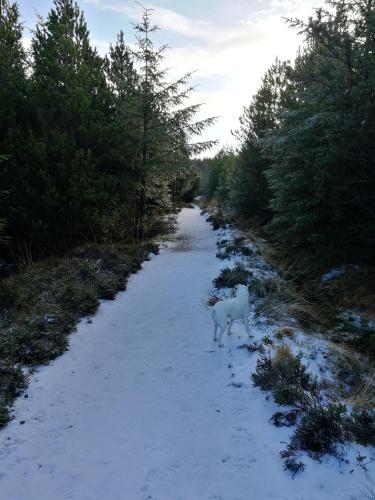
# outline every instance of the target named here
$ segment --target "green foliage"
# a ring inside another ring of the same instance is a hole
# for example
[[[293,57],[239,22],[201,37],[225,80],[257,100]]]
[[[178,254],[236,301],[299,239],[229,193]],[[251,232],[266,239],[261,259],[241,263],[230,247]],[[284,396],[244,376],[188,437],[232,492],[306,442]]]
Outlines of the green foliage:
[[[223,241],[217,243],[219,250],[216,255],[217,257],[222,259],[226,259],[239,254],[245,256],[251,256],[254,254],[254,250],[250,247],[246,245],[244,236],[235,237],[230,243],[226,240],[221,240]]]
[[[346,410],[345,406],[330,403],[326,406],[319,404],[314,405],[306,409],[295,430],[286,449],[281,452],[280,454],[284,462],[284,469],[292,472],[293,476],[299,472],[304,470],[305,466],[303,462],[298,459],[300,451],[307,451],[309,455],[318,460],[325,454],[338,455],[337,445],[343,443],[345,439],[345,432],[344,428],[346,415]]]
[[[369,0],[326,0],[326,8],[317,9],[306,22],[295,19],[289,20],[290,26],[304,36],[305,44],[298,52],[293,63],[276,60],[263,77],[260,88],[242,114],[238,132],[239,150],[228,175],[221,176],[221,163],[209,168],[211,160],[203,160],[201,165],[207,194],[229,203],[236,214],[249,219],[256,219],[267,227],[270,235],[276,240],[292,247],[303,247],[315,251],[332,247],[334,252],[354,253],[352,241],[356,241],[355,255],[373,258],[375,226],[375,185],[374,180],[375,132],[375,75],[374,50],[375,8]]]
[[[264,391],[272,393],[277,404],[284,406],[293,406],[300,409],[306,408],[313,401],[317,401],[318,397],[318,385],[316,381],[308,372],[306,366],[302,364],[300,355],[294,357],[287,346],[280,346],[274,358],[266,353],[261,355],[257,361],[256,370],[252,377],[255,386],[259,387]]]
[[[291,25],[298,28],[306,37],[308,45],[297,57],[292,74],[293,92],[296,99],[293,107],[284,105],[281,126],[273,129],[261,142],[264,153],[272,163],[267,175],[272,194],[271,206],[274,216],[269,228],[274,235],[294,245],[316,244],[321,245],[338,244],[346,245],[355,238],[362,246],[372,246],[375,218],[373,171],[374,141],[373,111],[375,104],[374,96],[370,88],[374,85],[375,67],[373,58],[374,40],[372,36],[375,23],[375,12],[367,0],[352,1],[340,0],[336,2],[327,2],[332,9],[319,11],[306,23],[292,19]]]
[[[172,189],[176,190],[176,184],[183,174],[181,170],[190,166],[189,155],[201,153],[211,147],[216,141],[194,142],[195,138],[215,121],[214,117],[198,121],[194,121],[195,116],[200,109],[200,105],[185,104],[193,89],[188,85],[192,74],[188,73],[173,82],[168,82],[162,64],[167,46],[155,48],[150,36],[160,28],[152,24],[150,14],[152,9],[144,9],[141,21],[134,26],[137,33],[135,57],[139,66],[139,104],[136,114],[138,121],[140,182],[137,188],[137,207],[136,234],[139,239],[143,239],[145,232],[145,221],[150,204],[148,199],[150,182],[160,184],[160,176],[169,176],[172,184]]]
[[[310,452],[318,458],[325,454],[336,455],[336,445],[344,441],[344,418],[346,410],[345,406],[330,403],[326,406],[320,405],[311,406],[303,415],[300,422],[292,436],[290,443],[291,448]]]
[[[9,411],[9,406],[17,395],[26,387],[26,380],[21,368],[9,360],[2,360],[0,362],[0,378],[1,382],[0,389],[0,428],[6,425],[10,418]]]
[[[351,439],[361,444],[366,446],[368,445],[375,446],[375,409],[355,409],[352,413],[346,420],[345,424],[346,430],[350,434]]]
[[[224,212],[223,210],[219,209],[212,211],[212,213],[205,219],[209,222],[212,223],[213,229],[213,230],[217,230],[221,228],[225,229],[228,223],[230,222],[228,217]]]
[[[200,173],[201,181],[201,191],[210,198],[215,197],[222,205],[229,201],[230,187],[230,180],[237,158],[237,156],[233,149],[229,148],[223,148],[212,158],[206,158],[202,160],[194,160],[194,164]]]
[[[260,146],[260,139],[266,135],[269,131],[279,127],[280,123],[279,113],[286,105],[292,105],[294,99],[290,89],[291,65],[287,62],[282,62],[277,59],[263,77],[261,86],[248,107],[244,109],[243,114],[240,118],[240,129],[235,133],[241,145],[237,163],[234,169],[231,185],[231,202],[234,209],[238,214],[247,217],[259,217],[263,220],[269,219],[269,203],[271,195],[267,180],[266,172],[271,162],[263,153]]]
[[[250,271],[246,270],[243,264],[239,262],[235,266],[234,268],[225,268],[221,270],[219,276],[212,282],[216,288],[226,288],[224,287],[233,288],[239,284],[247,285],[248,282],[251,275]]]
[[[184,106],[185,99],[190,96],[189,75],[170,83],[162,66],[165,47],[155,48],[149,36],[157,29],[150,24],[150,11],[145,10],[142,20],[137,26],[136,51],[130,49],[121,30],[106,57],[102,58],[91,45],[89,33],[83,14],[74,0],[55,0],[46,18],[39,18],[28,54],[22,47],[22,27],[17,6],[8,0],[2,0],[0,38],[0,151],[8,160],[0,162],[0,241],[4,239],[4,220],[9,246],[0,249],[1,256],[7,259],[22,261],[26,258],[41,258],[61,253],[87,241],[99,243],[128,240],[135,237],[143,239],[173,205],[192,200],[198,185],[197,171],[192,167],[189,156],[209,148],[213,142],[195,142],[191,140],[211,124],[213,119],[193,121],[200,106]]]

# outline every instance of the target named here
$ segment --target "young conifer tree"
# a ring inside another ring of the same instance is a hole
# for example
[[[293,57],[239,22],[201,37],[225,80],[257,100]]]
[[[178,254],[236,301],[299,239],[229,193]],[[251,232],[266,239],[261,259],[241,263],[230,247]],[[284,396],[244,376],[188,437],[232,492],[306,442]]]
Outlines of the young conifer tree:
[[[139,69],[140,106],[138,110],[139,122],[139,151],[138,156],[140,168],[140,176],[138,188],[137,227],[137,236],[141,241],[144,236],[144,229],[147,207],[148,184],[152,178],[159,177],[172,176],[176,170],[185,166],[190,155],[198,154],[212,147],[215,141],[194,142],[194,137],[198,136],[215,121],[215,117],[197,121],[193,121],[200,108],[199,104],[186,104],[194,88],[189,84],[192,74],[188,73],[173,82],[168,82],[166,70],[162,68],[167,48],[166,44],[158,48],[154,47],[151,36],[159,27],[151,23],[151,9],[143,8],[142,20],[134,25],[136,32],[136,49],[134,53]]]
[[[104,62],[90,43],[89,32],[82,12],[73,0],[54,0],[53,6],[46,19],[39,19],[32,44],[33,60],[32,89],[35,106],[34,130],[44,148],[45,154],[43,166],[47,180],[45,187],[46,193],[42,198],[45,204],[40,219],[49,241],[60,241],[62,234],[64,243],[70,246],[78,243],[83,239],[101,239],[103,228],[102,219],[108,205],[108,195],[103,156],[106,152],[107,125],[110,113],[108,93],[104,70]]]
[[[23,131],[24,125],[27,120],[27,104],[26,55],[22,45],[23,28],[19,18],[19,10],[17,4],[8,0],[0,0],[0,244],[6,242],[5,230],[9,235],[9,228],[13,228],[16,217],[15,210],[19,202],[20,197],[17,187],[24,183],[21,173],[23,168],[23,162],[20,161],[18,153],[23,147]]]
[[[139,119],[138,112],[140,105],[139,79],[134,63],[134,56],[130,48],[125,41],[124,33],[121,31],[117,36],[116,44],[112,45],[106,58],[106,74],[109,87],[111,92],[113,116],[111,117],[110,134],[108,146],[107,171],[116,178],[114,200],[115,208],[113,222],[116,229],[117,237],[127,237],[135,232],[136,222],[136,192],[139,175],[138,149],[139,145]]]

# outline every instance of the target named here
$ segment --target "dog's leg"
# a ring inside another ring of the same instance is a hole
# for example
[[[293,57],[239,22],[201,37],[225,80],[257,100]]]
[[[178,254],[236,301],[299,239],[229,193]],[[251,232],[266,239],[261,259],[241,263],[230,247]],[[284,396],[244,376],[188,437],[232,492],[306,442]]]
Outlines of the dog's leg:
[[[244,317],[244,320],[246,331],[249,337],[252,337],[250,330],[249,317],[247,313]]]
[[[232,334],[231,329],[233,323],[233,319],[231,318],[230,317],[229,323],[227,329],[227,334],[230,335]]]
[[[218,341],[217,340],[217,332],[218,326],[215,322],[214,329],[214,342]]]
[[[219,343],[219,347],[224,347],[224,345],[222,343],[222,337],[224,329],[220,324],[219,329],[220,327],[219,340],[218,338]]]

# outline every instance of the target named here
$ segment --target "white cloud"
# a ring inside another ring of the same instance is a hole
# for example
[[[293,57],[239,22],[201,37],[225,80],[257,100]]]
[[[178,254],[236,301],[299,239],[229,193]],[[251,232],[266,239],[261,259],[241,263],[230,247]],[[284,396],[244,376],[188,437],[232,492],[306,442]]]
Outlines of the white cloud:
[[[32,38],[27,36],[23,36],[22,39],[22,44],[25,50],[29,50],[31,48]]]
[[[214,29],[213,25],[207,22],[191,19],[172,10],[164,8],[154,4],[147,3],[147,8],[153,9],[152,17],[152,21],[162,29],[182,35],[195,38],[210,39],[210,35]],[[142,8],[134,3],[128,5],[117,1],[109,0],[84,0],[85,3],[93,5],[102,10],[106,10],[125,15],[134,21],[139,19],[142,13]]]
[[[253,18],[244,20],[234,27],[216,26],[216,32],[211,31],[212,37],[204,44],[198,43],[193,47],[178,47],[170,50],[167,62],[173,77],[193,68],[198,71],[196,79],[199,84],[199,77],[203,78],[202,90],[196,93],[196,99],[206,103],[202,111],[202,115],[220,115],[219,122],[204,134],[204,138],[218,138],[223,144],[235,142],[229,131],[238,128],[238,119],[245,104],[246,106],[259,87],[262,76],[278,55],[280,59],[293,59],[302,40],[294,30],[289,29],[282,17],[299,17],[305,19],[313,13],[313,6],[320,1],[274,0],[268,10]],[[216,84],[214,90],[209,90],[210,81]]]
[[[324,0],[264,0],[258,3],[258,7],[249,16],[249,0],[242,2],[238,0],[236,15],[231,17],[231,21],[210,22],[185,16],[178,12],[157,5],[156,0],[151,4],[146,3],[147,7],[154,9],[152,21],[159,25],[166,34],[172,34],[173,48],[168,51],[165,63],[170,70],[170,78],[176,78],[189,71],[198,70],[194,77],[194,83],[200,84],[198,91],[193,95],[193,100],[206,103],[199,116],[220,116],[219,122],[203,135],[203,139],[216,138],[223,144],[234,142],[229,131],[238,127],[238,119],[244,105],[247,105],[259,86],[262,76],[278,55],[279,59],[293,59],[302,40],[295,31],[288,28],[283,18],[295,17],[305,19],[313,13],[313,8],[321,6]],[[110,11],[135,21],[140,19],[142,8],[134,2],[122,0],[81,0],[83,4],[89,4],[100,10]],[[102,55],[109,50],[109,42],[96,38],[93,43]],[[232,9],[228,0],[228,12]],[[239,12],[243,13],[241,18]]]

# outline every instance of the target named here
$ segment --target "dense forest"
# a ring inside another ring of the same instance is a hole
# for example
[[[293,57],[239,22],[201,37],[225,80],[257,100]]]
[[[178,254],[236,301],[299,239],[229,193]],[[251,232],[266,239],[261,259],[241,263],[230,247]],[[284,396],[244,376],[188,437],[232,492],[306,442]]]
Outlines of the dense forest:
[[[193,121],[200,105],[185,104],[192,90],[189,73],[174,81],[169,81],[162,64],[167,46],[154,47],[151,35],[159,28],[151,23],[150,10],[145,10],[140,23],[135,25],[135,50],[131,50],[121,31],[106,57],[101,57],[90,43],[89,32],[82,12],[73,0],[56,0],[46,19],[39,17],[29,52],[22,45],[23,27],[17,3],[0,0],[0,223],[1,256],[6,260],[22,261],[61,253],[83,242],[108,242],[134,239],[141,241],[152,234],[154,223],[177,202],[191,197],[197,185],[197,177],[189,160],[190,156],[201,152],[210,147],[212,143],[192,141],[214,120]]]
[[[202,163],[211,166],[206,172],[206,189],[208,194],[215,197],[224,205],[229,205],[241,218],[257,220],[278,244],[297,249],[322,249],[321,255],[332,250],[337,253],[341,251],[366,260],[373,258],[375,226],[375,181],[374,177],[375,153],[375,8],[372,0],[328,0],[323,8],[318,9],[306,22],[296,19],[288,19],[290,26],[301,34],[303,43],[293,62],[276,60],[264,75],[259,89],[241,116],[239,129],[234,133],[240,142],[238,151],[222,150],[215,158]]]

